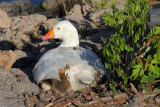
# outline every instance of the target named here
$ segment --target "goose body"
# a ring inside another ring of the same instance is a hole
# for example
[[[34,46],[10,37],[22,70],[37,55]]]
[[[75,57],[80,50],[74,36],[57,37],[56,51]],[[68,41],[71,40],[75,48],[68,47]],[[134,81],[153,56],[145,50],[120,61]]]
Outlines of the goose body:
[[[47,34],[43,37],[43,39],[56,38],[62,39],[62,43],[61,44],[58,48],[52,49],[43,54],[35,66],[33,70],[34,78],[38,85],[40,82],[43,89],[48,90],[54,90],[59,93],[62,94],[73,89],[74,91],[88,87],[95,81],[93,80],[99,80],[102,76],[106,74],[108,75],[108,73],[101,62],[101,61],[97,55],[93,52],[87,49],[80,47],[79,46],[79,40],[77,31],[75,27],[68,21],[61,21],[54,25],[53,29]]]

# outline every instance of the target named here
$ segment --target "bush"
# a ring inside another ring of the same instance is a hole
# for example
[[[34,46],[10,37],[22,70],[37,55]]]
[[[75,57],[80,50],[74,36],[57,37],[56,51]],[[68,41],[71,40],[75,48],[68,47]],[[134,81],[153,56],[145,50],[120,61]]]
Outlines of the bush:
[[[119,86],[122,90],[123,89],[129,85],[129,82],[136,82],[137,86],[141,86],[145,83],[151,83],[155,84],[155,80],[159,79],[160,75],[160,47],[157,46],[160,45],[160,27],[155,27],[147,36],[146,31],[146,23],[148,22],[149,16],[148,12],[151,8],[146,0],[128,0],[127,4],[125,6],[125,10],[117,10],[116,7],[116,2],[115,0],[111,0],[111,5],[109,5],[106,1],[102,0],[102,4],[97,6],[103,8],[111,7],[113,11],[111,15],[111,13],[106,13],[101,17],[104,23],[107,24],[107,28],[111,27],[113,29],[117,32],[109,38],[102,38],[103,43],[104,41],[103,50],[103,55],[105,59],[105,68],[111,72],[111,79],[109,85],[112,90],[115,91],[115,88]]]

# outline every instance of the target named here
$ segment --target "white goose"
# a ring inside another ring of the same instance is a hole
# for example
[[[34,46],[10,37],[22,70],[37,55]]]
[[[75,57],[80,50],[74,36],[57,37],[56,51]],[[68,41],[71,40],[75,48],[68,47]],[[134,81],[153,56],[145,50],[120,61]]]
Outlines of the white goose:
[[[93,83],[94,80],[99,80],[102,76],[106,74],[109,75],[109,74],[104,67],[101,62],[101,61],[96,54],[89,50],[81,47],[79,47],[79,41],[77,29],[68,21],[60,21],[54,25],[52,30],[43,37],[43,39],[55,38],[62,39],[62,41],[61,45],[57,48],[50,50],[43,54],[35,66],[33,70],[34,78],[37,83],[37,84],[41,83],[41,87],[46,90],[54,90],[58,93],[63,94],[71,90],[75,90],[74,91],[85,88],[89,86]]]

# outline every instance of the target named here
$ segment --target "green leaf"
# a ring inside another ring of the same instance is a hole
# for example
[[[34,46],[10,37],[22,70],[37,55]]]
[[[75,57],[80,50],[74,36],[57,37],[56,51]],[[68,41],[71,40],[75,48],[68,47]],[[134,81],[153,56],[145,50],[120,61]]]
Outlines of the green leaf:
[[[159,34],[160,34],[160,26],[155,26],[157,27],[154,27],[152,31],[154,35]]]
[[[139,55],[137,54],[139,53],[135,52],[135,56]]]
[[[138,43],[136,44],[138,49],[139,48],[142,46]]]
[[[123,25],[122,27],[121,25],[120,30],[120,31],[118,32],[123,33]]]
[[[117,58],[116,58],[118,62],[120,59],[119,55],[116,55]]]
[[[133,49],[134,48],[130,47],[130,51],[133,51]]]
[[[149,88],[144,88],[147,93],[149,90]]]
[[[105,68],[108,69],[110,65],[109,63],[105,62]]]
[[[151,55],[148,55],[147,58],[148,60],[152,60],[153,59]]]
[[[143,66],[140,72],[140,73],[141,78],[144,74],[145,70],[143,68]]]
[[[127,45],[125,45],[125,50],[130,51],[130,47]]]
[[[158,64],[159,63],[157,59],[155,57],[152,61],[151,59],[151,64]]]
[[[120,47],[121,51],[123,51],[123,46],[121,44]]]
[[[139,75],[140,71],[143,66],[144,65],[139,64],[137,65],[136,65],[132,68],[134,68],[132,71],[132,75],[131,76],[133,79],[134,81]]]
[[[113,97],[115,95],[115,91],[116,83],[117,82],[111,81],[109,84],[110,87],[113,92]]]
[[[116,70],[118,75],[118,76],[123,78],[123,74],[120,70]]]
[[[142,21],[138,18],[136,18],[136,24],[138,24],[138,26],[141,22]]]
[[[110,56],[110,53],[108,49],[107,48],[105,49],[106,51],[107,56]]]
[[[140,84],[141,89],[143,86],[143,84]]]
[[[106,49],[107,48],[103,47],[103,56],[107,55],[106,54]]]
[[[108,17],[108,21],[112,26],[114,24],[114,20],[110,17]]]
[[[148,66],[151,72],[154,72],[154,66],[151,64],[148,65]]]
[[[160,68],[158,66],[154,66],[154,69],[153,74],[156,74],[154,75],[160,76]]]
[[[143,83],[154,83],[155,77],[151,76],[148,76],[144,75],[141,80],[140,82]]]
[[[158,60],[160,60],[160,46],[158,46],[157,52],[156,52]],[[160,42],[159,40],[158,42],[159,42]],[[160,43],[159,43],[157,44],[160,44]]]

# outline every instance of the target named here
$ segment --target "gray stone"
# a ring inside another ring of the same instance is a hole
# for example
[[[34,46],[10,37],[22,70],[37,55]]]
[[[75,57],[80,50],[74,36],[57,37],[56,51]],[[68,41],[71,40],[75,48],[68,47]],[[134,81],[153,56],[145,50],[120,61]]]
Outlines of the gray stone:
[[[108,8],[106,9],[102,9],[95,11],[97,12],[91,13],[90,13],[89,17],[92,22],[96,23],[100,23],[101,21],[101,16],[102,16],[104,12],[111,13],[112,13],[112,9]]]
[[[16,49],[14,48],[21,49],[26,48],[29,44],[30,46],[31,38],[29,34],[30,33],[32,33],[36,31],[40,31],[39,30],[40,25],[46,21],[48,19],[45,16],[41,15],[34,14],[34,15],[27,16],[23,16],[13,17],[11,19],[11,29],[7,29],[2,31],[1,33],[0,31],[0,38],[1,42],[0,43],[0,49]]]
[[[5,11],[2,11],[0,8],[0,28],[4,29],[5,28],[9,28],[10,26],[10,19]]]
[[[19,33],[16,35],[11,37],[11,41],[16,48],[18,49],[22,49],[28,46],[31,40],[30,41],[30,37],[25,34],[19,34]]]
[[[3,0],[4,1],[0,3],[0,8],[5,11],[7,12],[8,16],[12,17],[10,16],[12,16],[27,15],[28,9],[29,11],[32,7],[33,9],[33,6],[30,1],[31,0],[15,0],[8,2],[6,2]]]
[[[10,70],[1,70],[0,75],[0,103],[1,107],[23,107],[22,103],[18,103],[21,102],[18,98],[17,100],[17,94],[11,91],[12,87],[12,86],[16,81],[17,83],[17,80],[14,74],[11,73]]]
[[[137,96],[139,95],[134,95],[136,96],[132,96],[128,101],[128,102],[125,107],[142,107],[141,102],[142,104],[142,100]]]
[[[87,36],[87,37],[83,39],[84,38],[80,39],[80,44],[81,46],[89,49],[95,52],[95,53],[99,53],[102,48],[103,41],[102,43],[101,37],[105,38],[109,38],[110,36],[111,35],[115,33],[114,31],[107,32],[105,29],[101,29],[100,31],[99,29],[99,32],[90,36]]]
[[[38,93],[39,91],[39,89],[37,85],[31,81],[31,77],[29,76],[32,76],[32,69],[27,69],[22,71],[18,69],[11,69],[10,72],[12,72],[15,76],[16,77],[21,74],[22,75],[24,75],[22,79],[21,78],[21,82],[15,82],[12,84],[12,88],[11,91],[19,95],[23,93],[28,93],[32,94],[33,92]],[[29,72],[31,73],[26,73]]]
[[[7,92],[11,92],[10,91],[12,87],[12,85],[15,81],[16,83],[16,78],[15,77],[11,72],[7,72],[7,70],[0,70],[0,90],[2,90],[3,92],[3,90]],[[0,95],[1,97],[6,95],[4,94],[5,95]]]
[[[68,15],[72,16],[73,15],[82,15],[81,8],[81,6],[77,4],[76,5],[75,4],[71,10]]]
[[[94,11],[91,5],[87,4],[86,4],[82,6],[82,11],[84,16],[88,15],[88,14],[93,12]]]
[[[37,30],[38,25],[46,21],[48,19],[46,17],[42,15],[34,14],[35,15],[24,16],[12,17],[11,20],[11,30],[16,31],[20,34],[23,33],[28,33],[26,32]]]
[[[14,51],[17,57],[16,56],[16,60],[20,60],[19,59],[27,57],[32,58],[34,57],[31,52],[25,51],[27,52],[24,52],[20,50],[16,50]]]
[[[74,26],[79,30],[82,28],[85,28],[87,24],[87,23],[83,16],[81,15],[76,15],[72,16],[74,15],[70,16],[71,15],[63,17],[62,18],[58,18],[50,19],[46,21],[47,29],[52,29],[54,24],[55,24],[59,21],[66,20],[71,21]]]
[[[111,15],[113,10],[109,7],[108,8],[102,9],[100,9],[92,13],[90,13],[89,18],[92,22],[96,23],[100,23],[101,21],[101,16],[106,12],[107,13],[111,13]],[[118,10],[124,10],[125,9],[124,5],[126,4],[127,0],[117,0],[116,7]],[[107,1],[110,6],[112,4],[108,1]]]
[[[34,83],[31,81],[33,81],[30,76],[32,76],[32,69],[28,69],[21,71],[20,69],[10,68],[12,69],[5,70],[1,70],[0,79],[1,79],[0,83],[1,81],[0,89],[1,91],[4,90],[4,92],[8,93],[6,92],[15,93],[13,94],[17,96],[22,94],[26,92],[27,93],[31,94],[34,93],[38,93],[39,91],[39,90],[38,86]],[[22,81],[18,82],[18,75],[23,75],[23,79],[22,77],[21,80]],[[8,94],[4,95],[6,94],[3,95],[5,96]],[[2,86],[7,86],[5,87]],[[29,73],[30,71],[30,75]],[[1,96],[2,98],[2,95]]]
[[[41,102],[44,102],[42,101],[47,102],[51,100],[51,99],[49,95],[44,93],[41,93],[39,96]]]
[[[159,25],[160,25],[160,8],[155,8],[157,9],[151,9],[149,12],[150,17],[150,21],[148,22],[149,28],[150,29],[151,29],[156,26]]]
[[[160,93],[158,94],[154,97],[154,100],[157,105],[160,105]]]

